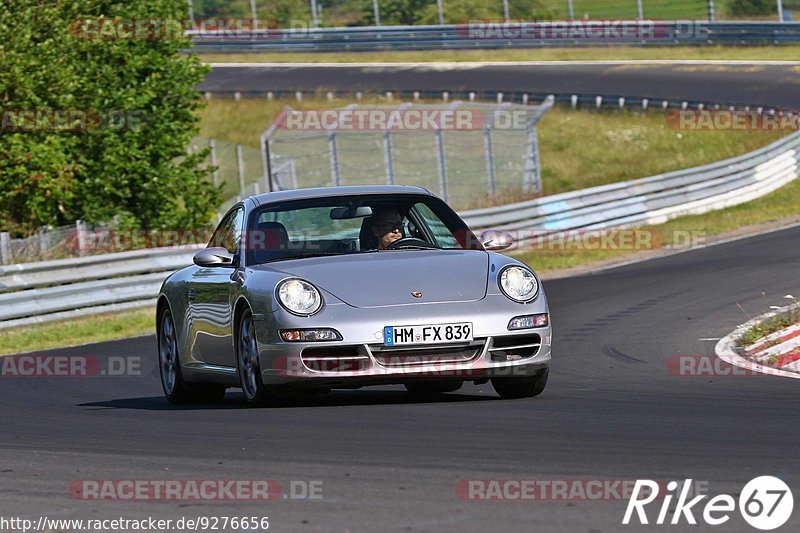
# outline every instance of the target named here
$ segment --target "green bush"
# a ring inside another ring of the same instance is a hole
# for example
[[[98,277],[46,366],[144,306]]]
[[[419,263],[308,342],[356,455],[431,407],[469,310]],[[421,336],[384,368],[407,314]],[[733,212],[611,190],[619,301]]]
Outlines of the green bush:
[[[760,16],[773,14],[777,12],[777,2],[774,0],[731,0],[728,5],[728,10],[732,16]]]
[[[436,9],[436,0],[379,0],[379,10],[380,20],[382,25],[406,25],[419,24],[423,17],[423,12],[426,7],[432,6]],[[362,7],[363,18],[368,25],[373,25],[375,22],[372,0],[364,0]]]
[[[111,112],[136,119],[124,127],[90,128],[81,132],[52,128],[19,128],[17,121],[0,133],[0,226],[19,234],[29,233],[43,225],[63,225],[81,219],[91,222],[106,221],[116,217],[124,226],[147,229],[166,228],[196,228],[208,223],[220,201],[218,191],[211,185],[207,168],[197,169],[205,159],[205,154],[186,155],[186,147],[197,132],[197,111],[202,101],[193,87],[202,81],[207,70],[195,57],[177,54],[190,45],[179,30],[172,39],[115,39],[99,37],[83,39],[74,21],[81,19],[111,18],[134,19],[185,19],[186,3],[173,0],[139,0],[132,2],[113,0],[0,0],[0,93],[5,111],[55,110],[96,112],[102,115]]]

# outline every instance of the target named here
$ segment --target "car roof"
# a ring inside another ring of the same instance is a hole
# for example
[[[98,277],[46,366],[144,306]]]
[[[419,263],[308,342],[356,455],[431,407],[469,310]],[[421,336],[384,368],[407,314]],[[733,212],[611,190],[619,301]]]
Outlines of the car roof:
[[[340,196],[367,195],[382,194],[386,195],[409,194],[423,194],[429,196],[434,196],[431,192],[421,187],[401,185],[365,185],[361,186],[337,186],[296,189],[266,193],[250,197],[258,206],[279,201],[287,201],[301,199],[333,197]]]

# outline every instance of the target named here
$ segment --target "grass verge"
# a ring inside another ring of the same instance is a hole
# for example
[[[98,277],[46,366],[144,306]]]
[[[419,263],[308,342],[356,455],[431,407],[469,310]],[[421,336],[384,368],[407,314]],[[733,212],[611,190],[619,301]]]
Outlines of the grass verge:
[[[408,62],[420,63],[433,62],[499,62],[522,61],[589,61],[612,60],[686,60],[797,61],[800,56],[800,46],[736,47],[709,46],[705,47],[638,47],[620,46],[573,48],[557,48],[506,50],[451,50],[363,52],[265,53],[261,52],[221,54],[207,53],[200,54],[201,60],[208,63],[311,63]]]
[[[154,333],[155,309],[145,308],[139,310],[97,315],[47,323],[0,331],[0,356],[72,346],[127,338]]]

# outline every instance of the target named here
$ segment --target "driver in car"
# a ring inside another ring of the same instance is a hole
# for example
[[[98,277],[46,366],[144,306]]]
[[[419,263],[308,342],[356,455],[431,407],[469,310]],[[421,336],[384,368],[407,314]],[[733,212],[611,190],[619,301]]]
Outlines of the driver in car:
[[[403,220],[398,210],[393,208],[383,208],[376,211],[372,217],[372,233],[377,238],[379,250],[385,250],[389,245],[403,237]]]

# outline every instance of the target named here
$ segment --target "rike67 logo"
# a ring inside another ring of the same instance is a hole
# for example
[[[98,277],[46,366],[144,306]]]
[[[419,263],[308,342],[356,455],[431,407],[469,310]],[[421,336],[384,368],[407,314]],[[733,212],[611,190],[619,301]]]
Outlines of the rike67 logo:
[[[709,495],[702,494],[689,498],[693,480],[687,478],[681,487],[677,481],[670,481],[666,487],[666,495],[659,494],[659,483],[651,480],[637,480],[630,498],[622,521],[623,525],[635,523],[646,525],[651,523],[645,507],[660,497],[664,496],[654,524],[660,525],[668,524],[677,525],[684,520],[691,525],[698,525],[696,512],[706,524],[714,526],[725,524],[737,509],[737,501],[733,496],[725,494],[718,495],[704,501]],[[760,530],[773,530],[785,524],[791,516],[793,508],[793,495],[788,485],[778,478],[771,476],[760,476],[749,481],[742,490],[738,499],[738,510],[744,520],[751,526]],[[670,507],[677,496],[677,501],[671,511]]]

